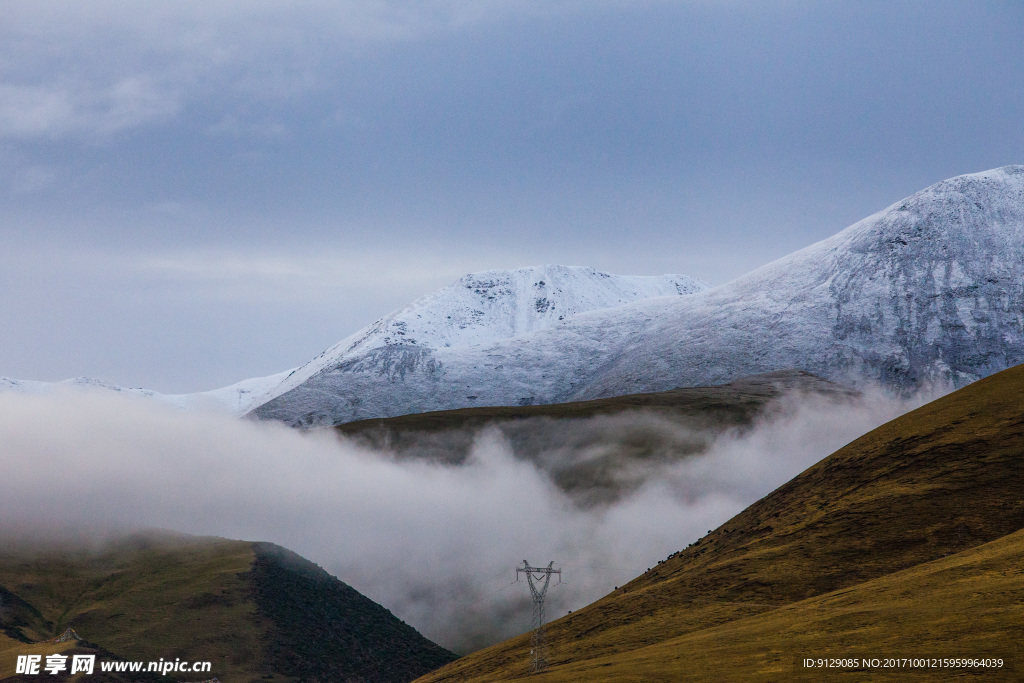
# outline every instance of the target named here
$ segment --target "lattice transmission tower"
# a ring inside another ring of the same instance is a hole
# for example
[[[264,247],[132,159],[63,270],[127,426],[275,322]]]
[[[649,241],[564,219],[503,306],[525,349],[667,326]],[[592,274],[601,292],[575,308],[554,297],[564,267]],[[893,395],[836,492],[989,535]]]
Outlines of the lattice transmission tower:
[[[542,671],[547,663],[547,644],[544,632],[544,601],[552,575],[557,574],[561,582],[561,569],[553,569],[553,561],[545,568],[529,566],[528,561],[524,560],[524,567],[516,569],[517,582],[521,572],[526,574],[533,601],[533,610],[531,647],[532,669],[534,673]]]

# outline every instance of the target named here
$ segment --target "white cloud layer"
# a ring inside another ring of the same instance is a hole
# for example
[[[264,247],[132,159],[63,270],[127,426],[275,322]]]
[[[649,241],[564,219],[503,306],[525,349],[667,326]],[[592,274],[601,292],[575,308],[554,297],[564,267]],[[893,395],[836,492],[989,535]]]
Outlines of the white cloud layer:
[[[525,586],[511,586],[514,567],[525,559],[536,565],[553,560],[564,569],[564,584],[550,589],[548,611],[553,618],[591,602],[687,544],[844,443],[909,407],[876,397],[852,407],[793,400],[750,433],[719,438],[707,455],[652,472],[638,492],[609,506],[582,509],[574,505],[539,469],[515,456],[496,431],[479,434],[469,465],[443,466],[418,462],[398,463],[325,434],[302,434],[275,424],[258,424],[210,415],[182,414],[149,402],[102,395],[70,394],[43,398],[0,394],[0,525],[4,531],[46,536],[67,528],[123,529],[151,527],[279,543],[312,559],[447,647],[464,652],[529,629],[530,604]]]

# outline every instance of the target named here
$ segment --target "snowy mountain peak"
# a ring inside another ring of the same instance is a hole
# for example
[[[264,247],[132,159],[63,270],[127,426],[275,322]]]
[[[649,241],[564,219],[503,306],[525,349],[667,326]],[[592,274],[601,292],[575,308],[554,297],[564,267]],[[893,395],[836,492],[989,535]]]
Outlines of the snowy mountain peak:
[[[708,283],[685,275],[622,276],[605,273],[589,267],[546,265],[508,270],[491,270],[468,274],[450,285],[420,298],[346,338],[288,376],[286,380],[269,392],[264,400],[269,400],[301,384],[317,374],[336,370],[358,362],[376,364],[382,376],[403,375],[438,349],[455,350],[513,339],[562,324],[577,314],[611,308],[646,299],[687,295],[711,288]]]
[[[691,294],[709,287],[708,283],[686,276],[674,275],[652,276],[621,276],[604,273],[588,267],[547,265],[509,270],[491,270],[468,274],[449,286],[436,291],[389,315],[352,337],[357,341],[347,348],[348,352],[380,345],[403,345],[454,348],[465,347],[512,337],[550,327],[577,313],[607,308],[653,297]]]
[[[681,303],[670,316],[659,317],[641,334],[647,342],[640,352],[605,365],[578,395],[592,397],[656,389],[663,384],[637,373],[645,363],[670,364],[676,371],[675,380],[691,384],[711,383],[786,367],[799,368],[839,382],[876,383],[902,393],[933,385],[961,386],[1024,361],[1024,165],[1006,167],[950,178],[918,192],[820,242],[768,264],[729,283]]]

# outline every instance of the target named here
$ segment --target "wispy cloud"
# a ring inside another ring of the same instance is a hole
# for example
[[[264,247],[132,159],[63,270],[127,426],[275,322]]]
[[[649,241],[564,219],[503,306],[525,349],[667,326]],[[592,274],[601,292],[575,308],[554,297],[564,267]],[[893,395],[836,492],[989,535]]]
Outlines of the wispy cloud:
[[[104,86],[91,88],[84,85],[52,84],[37,84],[29,85],[0,83],[0,137],[23,139],[41,137],[54,139],[75,134],[106,135],[144,124],[165,120],[177,114],[181,107],[180,96],[171,90],[157,86],[152,80],[142,76],[130,76]]]
[[[16,195],[29,195],[52,187],[57,181],[60,175],[60,168],[51,165],[39,164],[33,164],[13,171],[10,178],[12,192]]]
[[[180,284],[206,288],[207,295],[213,292],[209,289],[223,286],[224,295],[235,296],[238,284],[253,297],[316,296],[332,291],[343,297],[364,294],[371,289],[377,291],[388,290],[402,296],[414,298],[454,281],[466,272],[459,256],[436,253],[389,253],[378,250],[356,250],[344,251],[325,249],[318,253],[292,254],[281,252],[202,251],[128,256],[107,254],[104,258],[138,274]]]
[[[221,0],[217,2],[140,3],[117,0],[83,3],[43,2],[6,4],[0,32],[0,137],[23,139],[60,137],[76,134],[101,135],[163,121],[181,113],[189,102],[208,102],[233,91],[245,102],[281,100],[303,96],[329,84],[344,55],[357,54],[386,45],[464,31],[517,16],[538,16],[583,10],[583,2],[523,3],[512,0],[429,0],[423,3],[392,0],[352,0],[341,2],[298,0],[287,2]],[[284,124],[264,118],[242,116],[230,107],[207,129],[216,133],[280,135]]]

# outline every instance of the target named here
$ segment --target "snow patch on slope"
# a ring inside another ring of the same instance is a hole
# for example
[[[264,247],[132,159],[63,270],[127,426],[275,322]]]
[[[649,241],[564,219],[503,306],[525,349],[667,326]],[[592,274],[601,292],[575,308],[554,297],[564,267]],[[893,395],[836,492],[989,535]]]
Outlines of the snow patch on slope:
[[[295,370],[288,370],[268,376],[247,379],[226,387],[198,393],[174,395],[156,394],[157,398],[187,410],[208,410],[229,413],[236,416],[241,416],[266,399],[270,392]]]

